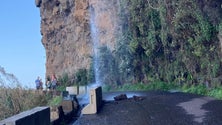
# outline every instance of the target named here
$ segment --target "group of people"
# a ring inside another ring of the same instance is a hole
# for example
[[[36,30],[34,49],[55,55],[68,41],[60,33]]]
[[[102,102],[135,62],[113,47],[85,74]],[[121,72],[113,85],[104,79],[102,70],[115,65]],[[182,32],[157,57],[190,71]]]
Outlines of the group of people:
[[[51,77],[47,79],[46,83],[45,84],[46,89],[51,90],[51,89],[54,90],[56,89],[57,83],[57,79],[55,75],[53,75],[55,74],[51,75]],[[36,80],[35,81],[37,91],[38,90],[42,90],[43,88],[43,84],[42,79],[38,76]]]

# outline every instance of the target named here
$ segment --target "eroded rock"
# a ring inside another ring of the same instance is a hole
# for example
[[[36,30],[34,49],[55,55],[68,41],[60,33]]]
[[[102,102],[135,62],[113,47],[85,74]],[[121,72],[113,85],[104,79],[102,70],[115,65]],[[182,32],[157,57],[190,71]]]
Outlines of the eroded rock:
[[[50,76],[52,74],[56,74],[56,76],[62,76],[65,72],[70,76],[74,75],[79,69],[89,69],[92,62],[93,52],[93,45],[91,36],[90,25],[90,7],[94,7],[94,15],[96,12],[96,23],[100,31],[98,35],[101,46],[106,45],[111,46],[113,49],[116,41],[116,34],[121,31],[117,28],[118,26],[118,13],[116,7],[118,6],[115,1],[103,0],[47,0],[36,0],[36,6],[40,7],[41,21],[41,26],[42,42],[45,48],[46,52],[46,76]]]

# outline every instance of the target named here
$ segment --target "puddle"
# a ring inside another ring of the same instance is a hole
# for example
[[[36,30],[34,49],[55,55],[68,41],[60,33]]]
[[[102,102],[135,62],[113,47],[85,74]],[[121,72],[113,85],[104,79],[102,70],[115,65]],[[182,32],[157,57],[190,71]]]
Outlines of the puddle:
[[[213,100],[214,99],[211,99],[207,97],[203,97],[201,98],[195,98],[187,102],[184,102],[177,105],[178,106],[182,107],[187,113],[187,114],[195,116],[194,117],[194,121],[198,123],[203,123],[204,118],[206,117],[206,113],[208,113],[208,111],[202,108],[203,105],[208,103],[209,102]]]

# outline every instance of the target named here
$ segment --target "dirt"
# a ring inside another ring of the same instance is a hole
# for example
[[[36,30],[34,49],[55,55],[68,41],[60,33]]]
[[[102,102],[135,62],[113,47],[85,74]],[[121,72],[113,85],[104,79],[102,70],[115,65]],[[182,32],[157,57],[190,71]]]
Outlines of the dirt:
[[[98,112],[97,114],[91,115],[83,115],[79,117],[79,119],[72,125],[222,125],[222,101],[207,97],[197,95],[181,93],[182,92],[173,92],[175,93],[165,92],[154,91],[150,92],[126,92],[104,93],[103,96],[104,100],[104,104]],[[128,95],[128,97],[133,97],[134,94],[137,97],[142,97],[138,99],[132,98],[128,99],[119,101],[110,100],[110,98],[123,93]]]

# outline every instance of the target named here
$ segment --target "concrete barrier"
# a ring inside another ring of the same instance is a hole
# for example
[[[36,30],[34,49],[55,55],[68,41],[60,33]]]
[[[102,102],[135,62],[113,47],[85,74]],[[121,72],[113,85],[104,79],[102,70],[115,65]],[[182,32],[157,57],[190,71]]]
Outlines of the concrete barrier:
[[[49,125],[54,125],[67,124],[74,120],[77,120],[73,118],[78,117],[79,117],[78,110],[79,112],[79,105],[73,100],[63,100],[60,106],[58,106],[56,110],[54,108],[53,111],[54,109],[53,113],[58,117],[56,118],[51,119],[51,124]]]
[[[50,108],[48,107],[37,107],[30,110],[26,111],[25,111],[13,116],[1,121],[0,120],[0,125],[50,125]]]
[[[69,93],[69,95],[80,95],[85,94],[87,90],[87,86],[68,86],[70,87],[66,87],[66,91],[70,92]]]
[[[98,87],[90,89],[89,96],[90,99],[89,102],[90,100],[89,104],[82,109],[82,114],[93,114],[97,113],[98,109],[101,107],[102,103],[102,90],[101,86]]]
[[[54,125],[67,124],[76,119],[73,118],[79,117],[79,104],[77,99],[75,95],[68,95],[69,98],[65,98],[65,100],[62,100],[61,105],[57,107],[52,107],[51,110],[51,124],[49,125]]]

